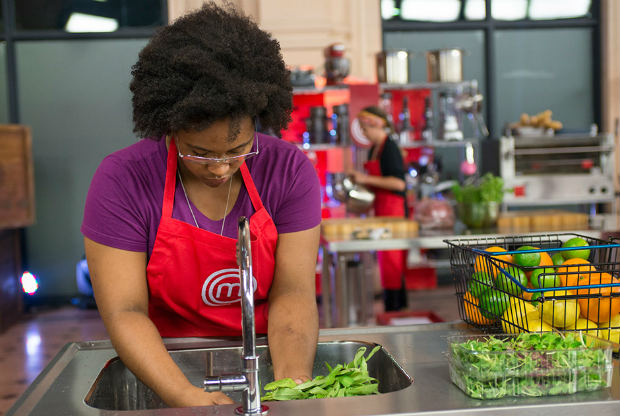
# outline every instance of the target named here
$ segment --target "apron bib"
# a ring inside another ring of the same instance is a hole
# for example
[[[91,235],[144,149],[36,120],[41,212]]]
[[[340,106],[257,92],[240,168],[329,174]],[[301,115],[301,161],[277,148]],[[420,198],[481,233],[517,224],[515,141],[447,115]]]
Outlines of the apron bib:
[[[204,230],[179,220],[172,218],[177,173],[177,152],[175,143],[172,139],[169,146],[162,213],[152,254],[146,269],[149,289],[149,316],[158,329],[162,337],[227,336],[241,336],[241,290],[238,267],[236,260],[236,246],[237,240]],[[273,221],[264,207],[245,162],[240,169],[245,187],[256,212],[249,218],[254,281],[255,325],[257,333],[267,333],[268,306],[267,302],[275,267],[275,252],[278,235]]]

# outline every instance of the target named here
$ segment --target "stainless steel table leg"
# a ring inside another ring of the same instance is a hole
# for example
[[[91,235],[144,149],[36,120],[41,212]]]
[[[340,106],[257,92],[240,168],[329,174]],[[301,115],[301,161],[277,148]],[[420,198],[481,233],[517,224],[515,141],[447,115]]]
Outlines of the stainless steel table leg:
[[[347,278],[348,280],[347,271],[347,257],[344,255],[337,255],[337,263],[335,277],[335,295],[336,305],[335,307],[337,316],[336,321],[339,327],[347,327],[349,324],[348,314],[349,308],[349,300]]]
[[[329,251],[324,247],[322,247],[323,253],[322,262],[321,285],[321,298],[324,322],[325,327],[329,328],[333,327],[332,313],[333,309],[331,304],[332,300],[331,298],[332,288],[331,282],[333,281],[331,274],[333,259],[333,257]]]
[[[369,303],[365,300],[367,299],[368,283],[366,279],[366,266],[364,257],[366,257],[364,253],[361,253],[359,263],[358,269],[355,274],[357,287],[357,305],[359,309],[358,322],[359,325],[368,325],[368,309]],[[372,307],[372,303],[370,306]]]

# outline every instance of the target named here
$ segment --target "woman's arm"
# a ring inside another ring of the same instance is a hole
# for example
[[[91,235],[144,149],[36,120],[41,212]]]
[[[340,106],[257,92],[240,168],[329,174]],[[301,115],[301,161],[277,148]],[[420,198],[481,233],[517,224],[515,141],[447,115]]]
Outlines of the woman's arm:
[[[362,172],[352,171],[350,175],[355,183],[393,191],[405,191],[406,187],[406,183],[404,180],[394,176],[379,176],[369,175]]]
[[[157,393],[162,400],[171,407],[196,406],[231,403],[230,399],[222,393],[206,393],[202,388],[192,385],[174,362],[166,349],[158,330],[148,316],[148,294],[146,274],[146,254],[142,252],[132,252],[105,246],[85,238],[86,255],[98,309],[115,348],[123,363],[144,383]]]
[[[319,241],[320,225],[313,228],[298,232],[279,234],[276,252],[276,265],[274,279],[269,296],[269,310],[268,335],[269,347],[274,367],[274,379],[289,377],[301,382],[312,378],[312,370],[318,337],[318,314],[315,289],[315,272]]]

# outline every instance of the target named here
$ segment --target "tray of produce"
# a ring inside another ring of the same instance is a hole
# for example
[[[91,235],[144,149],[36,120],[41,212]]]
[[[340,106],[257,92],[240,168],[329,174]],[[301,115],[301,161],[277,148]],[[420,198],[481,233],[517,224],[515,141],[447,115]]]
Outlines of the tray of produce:
[[[450,249],[450,261],[461,318],[471,325],[490,333],[546,332],[556,330],[567,332],[584,331],[593,336],[612,342],[614,350],[618,351],[620,340],[620,243],[569,233],[488,238],[465,238],[445,241]]]
[[[611,384],[613,371],[612,352],[612,343],[594,337],[582,331],[562,334],[558,332],[487,335],[448,336],[449,349],[448,354],[451,381],[471,397],[479,399],[494,399],[509,396],[529,396],[533,397],[563,394],[571,394],[582,391],[591,391],[609,387]]]

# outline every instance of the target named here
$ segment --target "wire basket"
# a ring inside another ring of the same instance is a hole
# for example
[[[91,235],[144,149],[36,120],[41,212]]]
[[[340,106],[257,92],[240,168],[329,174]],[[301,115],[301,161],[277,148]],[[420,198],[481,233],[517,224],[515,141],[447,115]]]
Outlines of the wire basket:
[[[568,331],[584,331],[590,335],[616,343],[614,349],[618,351],[620,331],[620,244],[614,240],[607,241],[569,233],[518,236],[474,238],[443,240],[449,245],[451,270],[453,275],[460,316],[467,323],[488,333],[544,332],[553,330]],[[587,244],[578,247],[562,248],[563,243],[576,237],[582,238]],[[524,254],[529,256],[530,265],[524,266],[525,261],[515,262],[514,257],[517,253],[522,259]],[[530,246],[529,250],[516,250],[524,246]],[[538,264],[532,263],[539,257]]]

